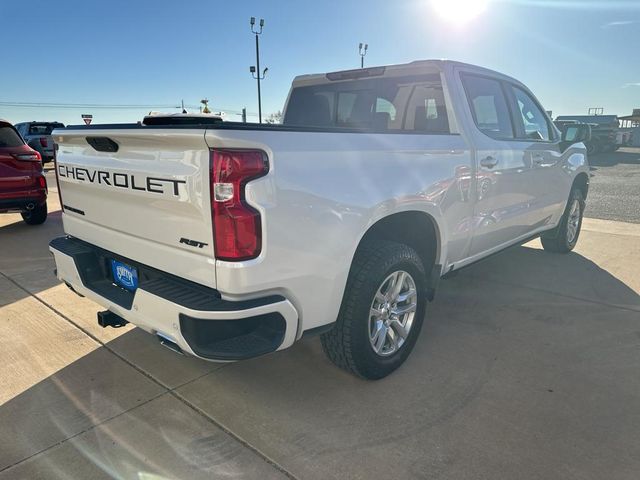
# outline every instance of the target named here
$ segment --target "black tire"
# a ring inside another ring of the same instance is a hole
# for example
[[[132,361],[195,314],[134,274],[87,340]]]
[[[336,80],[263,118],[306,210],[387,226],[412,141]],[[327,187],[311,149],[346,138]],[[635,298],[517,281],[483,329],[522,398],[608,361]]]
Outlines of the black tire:
[[[544,250],[556,253],[567,253],[573,250],[579,238],[585,205],[584,198],[580,189],[574,187],[570,194],[568,202],[563,215],[557,228],[549,232],[545,233],[541,236],[541,240]],[[575,202],[578,202],[579,213],[579,217],[575,234],[569,236],[569,219]]]
[[[24,222],[30,225],[39,225],[45,222],[47,217],[47,207],[46,203],[41,205],[37,205],[33,210],[21,213]]]
[[[339,367],[365,379],[379,379],[388,375],[400,366],[410,354],[419,335],[424,318],[426,305],[426,276],[424,266],[416,251],[403,244],[388,241],[376,240],[367,242],[359,247],[351,268],[337,321],[333,329],[321,336],[321,342],[324,351],[331,361]],[[375,352],[369,332],[370,312],[375,294],[393,272],[407,272],[416,286],[416,308],[411,327],[403,343],[395,352],[383,357]]]
[[[586,145],[587,149],[587,154],[592,155],[597,153],[598,152],[598,148],[596,144],[592,142],[588,142]]]

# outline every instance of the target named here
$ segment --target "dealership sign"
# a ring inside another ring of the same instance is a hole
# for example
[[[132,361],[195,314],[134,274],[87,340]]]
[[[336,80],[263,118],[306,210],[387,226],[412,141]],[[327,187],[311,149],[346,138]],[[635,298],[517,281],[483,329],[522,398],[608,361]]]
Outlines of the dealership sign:
[[[92,121],[93,116],[89,114],[82,114],[81,116],[83,120],[86,125],[90,125]]]

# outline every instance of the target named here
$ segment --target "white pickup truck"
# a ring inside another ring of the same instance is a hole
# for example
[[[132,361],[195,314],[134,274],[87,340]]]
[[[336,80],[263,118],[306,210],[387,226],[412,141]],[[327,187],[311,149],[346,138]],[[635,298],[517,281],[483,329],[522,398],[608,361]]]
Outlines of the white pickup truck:
[[[119,326],[129,322],[155,335],[168,347],[208,360],[229,361],[253,357],[289,347],[304,335],[317,333],[329,358],[339,366],[368,379],[382,378],[402,364],[413,348],[440,277],[497,252],[540,235],[546,251],[570,252],[578,239],[589,182],[585,145],[590,133],[587,124],[570,125],[560,134],[530,91],[515,79],[483,68],[450,61],[419,61],[414,63],[295,77],[286,105],[283,125],[262,125],[160,117],[143,123],[68,127],[53,132],[58,147],[56,168],[66,236],[51,241],[58,277],[76,292],[107,308],[97,316],[101,326]]]

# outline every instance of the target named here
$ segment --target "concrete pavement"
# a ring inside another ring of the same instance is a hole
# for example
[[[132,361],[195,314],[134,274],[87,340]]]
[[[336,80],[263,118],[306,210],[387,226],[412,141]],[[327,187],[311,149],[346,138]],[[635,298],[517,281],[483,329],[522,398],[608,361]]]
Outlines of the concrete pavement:
[[[154,338],[133,328],[100,329],[94,317],[99,307],[57,283],[46,246],[51,237],[61,234],[60,215],[54,213],[43,227],[29,227],[19,222],[19,216],[0,215],[0,406],[0,478],[296,478],[597,479],[637,479],[640,468],[640,225],[587,219],[576,252],[565,256],[543,253],[538,241],[510,250],[467,269],[442,284],[412,356],[400,370],[380,382],[363,382],[333,367],[322,354],[317,338],[305,340],[288,350],[245,362],[222,365],[179,356],[159,346]],[[57,199],[54,191],[49,198],[52,211],[57,209]]]

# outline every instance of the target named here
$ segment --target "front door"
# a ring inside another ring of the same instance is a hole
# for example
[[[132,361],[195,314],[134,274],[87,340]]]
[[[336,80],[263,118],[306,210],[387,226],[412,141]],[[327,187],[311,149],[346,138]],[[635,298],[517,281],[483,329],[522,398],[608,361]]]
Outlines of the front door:
[[[516,142],[518,149],[523,151],[524,161],[531,165],[527,187],[532,198],[532,202],[530,210],[530,228],[532,232],[546,226],[556,224],[567,200],[565,196],[566,188],[564,184],[565,180],[561,171],[562,159],[557,131],[553,127],[551,121],[533,95],[520,86],[509,83],[505,86],[514,116],[514,124],[516,132]]]

